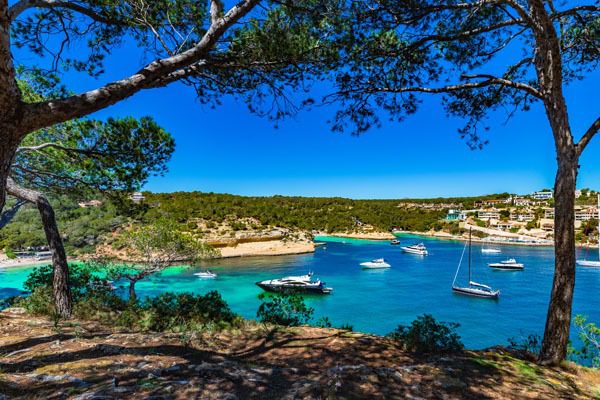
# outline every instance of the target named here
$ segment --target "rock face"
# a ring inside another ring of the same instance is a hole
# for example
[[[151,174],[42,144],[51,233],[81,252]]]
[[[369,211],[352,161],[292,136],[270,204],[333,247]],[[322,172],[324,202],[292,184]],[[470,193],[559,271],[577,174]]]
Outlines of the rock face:
[[[570,365],[563,369],[547,369],[517,358],[513,354],[500,350],[443,355],[419,355],[403,352],[395,342],[385,338],[337,330],[302,327],[290,329],[266,327],[250,323],[240,330],[208,333],[199,332],[192,343],[178,334],[116,332],[96,324],[72,321],[56,329],[52,322],[8,310],[0,314],[0,399],[189,399],[334,399],[338,398],[381,399],[591,399],[600,391],[600,373]]]

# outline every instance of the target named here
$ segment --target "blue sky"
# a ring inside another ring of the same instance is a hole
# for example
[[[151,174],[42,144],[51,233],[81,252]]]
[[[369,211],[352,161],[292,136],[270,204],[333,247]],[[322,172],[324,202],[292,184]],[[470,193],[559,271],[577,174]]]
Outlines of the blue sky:
[[[179,83],[165,88],[146,91],[96,114],[98,118],[113,116],[152,116],[175,137],[177,146],[166,176],[151,178],[144,189],[158,192],[185,191],[223,192],[246,195],[269,195],[336,196],[359,198],[394,198],[473,195],[500,192],[526,193],[553,185],[555,169],[554,147],[550,129],[540,106],[534,107],[530,112],[517,115],[507,123],[502,115],[493,118],[487,138],[491,142],[482,151],[471,151],[457,133],[462,120],[446,118],[437,97],[427,97],[419,112],[402,123],[389,123],[358,137],[347,134],[332,133],[326,121],[333,115],[329,110],[301,112],[294,118],[283,121],[276,130],[273,123],[251,114],[245,104],[226,97],[223,105],[214,109],[199,104],[193,90]],[[574,132],[579,136],[600,112],[596,96],[600,84],[600,76],[595,75],[568,88],[567,95]],[[71,74],[65,82],[75,91],[90,89],[108,81],[124,77],[137,69],[142,61],[130,47],[115,50],[107,66],[108,73],[97,80]],[[600,137],[589,146],[581,162],[579,187],[600,188]],[[26,57],[22,61],[35,61]]]

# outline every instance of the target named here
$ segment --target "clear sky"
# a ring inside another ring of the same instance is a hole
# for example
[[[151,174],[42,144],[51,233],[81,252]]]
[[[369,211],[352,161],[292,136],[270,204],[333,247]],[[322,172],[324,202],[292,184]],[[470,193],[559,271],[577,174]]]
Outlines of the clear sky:
[[[98,118],[113,116],[152,116],[175,137],[177,146],[166,176],[152,178],[144,188],[153,191],[209,191],[248,195],[269,195],[336,196],[356,198],[393,198],[472,195],[500,192],[526,193],[553,185],[556,164],[551,134],[541,106],[534,107],[531,112],[519,114],[507,123],[503,114],[494,118],[486,137],[491,142],[482,151],[471,151],[455,130],[463,123],[457,119],[448,119],[439,105],[439,97],[428,97],[418,113],[402,123],[388,123],[359,137],[331,132],[326,120],[332,116],[331,110],[301,112],[293,119],[283,121],[277,129],[267,120],[251,114],[245,104],[226,98],[223,105],[215,109],[198,104],[193,90],[179,83],[165,88],[146,91],[96,114]],[[598,115],[600,108],[597,96],[600,88],[600,77],[597,73],[584,81],[578,82],[566,91],[574,130],[578,137]],[[66,81],[70,89],[78,91],[89,89],[107,81],[124,77],[135,71],[142,61],[130,47],[115,50],[107,66],[108,73],[97,80],[71,75]],[[600,138],[596,138],[587,149],[581,163],[579,187],[600,188]]]

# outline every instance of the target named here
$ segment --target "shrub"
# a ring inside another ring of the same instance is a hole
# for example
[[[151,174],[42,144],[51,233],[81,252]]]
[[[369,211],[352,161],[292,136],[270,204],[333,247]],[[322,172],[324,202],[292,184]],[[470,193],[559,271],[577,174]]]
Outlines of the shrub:
[[[286,326],[298,326],[306,324],[310,321],[314,312],[314,309],[306,305],[302,296],[295,294],[286,293],[276,294],[267,294],[263,293],[258,296],[262,302],[257,311],[257,316],[262,323],[269,323]]]
[[[332,326],[331,320],[327,317],[326,316],[322,317],[315,322],[315,326],[317,327],[324,328],[331,328]]]
[[[17,257],[14,251],[10,248],[6,248],[5,250],[5,254],[7,258],[12,259],[16,259]]]
[[[535,354],[539,354],[541,347],[542,339],[539,335],[535,334],[530,334],[526,337],[517,338],[513,337],[508,339],[508,348],[513,350]]]
[[[215,322],[229,324],[233,323],[236,319],[236,314],[234,314],[218,292],[212,291],[204,295],[195,295],[188,293],[177,294],[168,292],[164,293],[157,297],[146,299],[144,303],[139,307],[142,314],[139,324],[144,329],[154,331],[176,330],[189,329],[195,326]]]
[[[438,322],[432,315],[424,314],[412,322],[410,326],[399,325],[388,337],[401,342],[406,350],[411,351],[428,353],[437,352],[458,351],[464,348],[459,336],[455,331],[459,324],[453,323]]]
[[[14,305],[18,307],[23,307],[27,313],[34,315],[41,315],[54,317],[57,313],[54,304],[52,287],[40,286],[42,287],[36,287],[29,296],[20,298],[15,301]]]
[[[110,283],[106,280],[93,275],[92,270],[86,265],[71,264],[69,267],[69,284],[73,301],[76,302],[83,298],[86,294],[93,295],[97,295],[104,294],[111,291]],[[41,287],[51,288],[53,283],[53,268],[50,264],[35,269],[32,271],[23,285],[26,290],[33,292],[36,288]]]
[[[587,317],[581,315],[577,315],[574,320],[574,323],[578,330],[578,335],[582,343],[582,347],[580,349],[570,348],[569,350],[570,356],[583,364],[591,365],[594,368],[600,368],[600,328],[593,323],[587,323]]]

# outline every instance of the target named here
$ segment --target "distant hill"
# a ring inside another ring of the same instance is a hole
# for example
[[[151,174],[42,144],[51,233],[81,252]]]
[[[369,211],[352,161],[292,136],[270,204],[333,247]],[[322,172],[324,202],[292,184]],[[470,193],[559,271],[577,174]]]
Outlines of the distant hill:
[[[235,232],[253,229],[244,221],[250,218],[256,220],[262,225],[298,229],[308,231],[338,232],[354,230],[363,225],[378,231],[389,231],[394,228],[415,231],[424,231],[440,228],[440,220],[445,217],[447,209],[459,205],[471,209],[475,202],[488,199],[508,198],[508,193],[472,197],[383,200],[357,200],[342,198],[291,197],[287,196],[255,197],[198,192],[152,193],[146,192],[142,209],[132,215],[100,197],[102,205],[83,208],[66,196],[53,200],[59,224],[69,254],[93,251],[96,245],[103,242],[108,234],[129,223],[146,223],[160,217],[165,217],[176,221],[189,230],[198,231],[197,221],[202,219],[204,226],[211,223],[222,224],[225,220]],[[24,206],[12,222],[0,231],[0,248],[18,249],[46,244],[37,209],[31,206]],[[415,204],[432,205],[428,208],[415,208]]]

